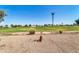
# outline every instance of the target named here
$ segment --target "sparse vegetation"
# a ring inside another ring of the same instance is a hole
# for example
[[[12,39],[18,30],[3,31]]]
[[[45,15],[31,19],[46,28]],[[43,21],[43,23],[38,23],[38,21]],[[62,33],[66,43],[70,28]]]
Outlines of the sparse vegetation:
[[[16,25],[11,25],[11,26],[10,28],[7,24],[5,29],[5,26],[0,26],[0,32],[30,32],[28,31],[33,32],[48,32],[55,31],[53,32],[57,31],[61,31],[59,30],[64,31],[79,31],[79,26],[78,25],[74,26],[58,26],[58,25],[51,27],[53,26],[41,26],[31,27],[27,26],[29,27],[21,26],[18,27],[17,25],[15,26]],[[33,29],[32,30],[32,28],[33,28]]]

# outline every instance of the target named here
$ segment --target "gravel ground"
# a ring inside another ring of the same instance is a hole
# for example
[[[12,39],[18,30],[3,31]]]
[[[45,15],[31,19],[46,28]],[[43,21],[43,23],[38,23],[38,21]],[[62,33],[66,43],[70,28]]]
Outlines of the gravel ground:
[[[79,51],[79,33],[75,34],[77,33],[71,34],[69,34],[65,33],[67,34],[45,34],[41,35],[43,36],[43,38],[41,42],[34,41],[37,40],[38,40],[40,36],[40,34],[30,35],[11,35],[5,36],[7,35],[1,35],[0,38],[0,52],[3,53],[78,53]]]

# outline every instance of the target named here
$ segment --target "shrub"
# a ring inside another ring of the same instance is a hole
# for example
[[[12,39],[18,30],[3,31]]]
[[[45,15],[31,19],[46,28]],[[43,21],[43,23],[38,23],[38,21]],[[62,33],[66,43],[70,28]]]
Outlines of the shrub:
[[[29,33],[30,35],[35,34],[35,30],[34,29],[30,29]]]
[[[64,32],[60,30],[59,29],[59,33],[62,34]]]

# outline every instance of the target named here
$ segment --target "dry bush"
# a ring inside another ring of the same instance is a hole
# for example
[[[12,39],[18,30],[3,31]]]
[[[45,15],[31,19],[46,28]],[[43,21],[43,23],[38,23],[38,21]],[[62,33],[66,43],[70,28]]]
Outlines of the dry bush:
[[[30,35],[35,34],[35,30],[34,29],[30,29],[29,33]]]
[[[59,34],[62,34],[64,32],[60,30],[59,29]]]

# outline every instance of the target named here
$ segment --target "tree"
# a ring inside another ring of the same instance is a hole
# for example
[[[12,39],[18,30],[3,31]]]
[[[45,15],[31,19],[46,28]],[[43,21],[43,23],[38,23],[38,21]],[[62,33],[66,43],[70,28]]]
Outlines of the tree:
[[[15,28],[18,27],[16,24],[12,26]]]
[[[30,27],[33,25],[29,24],[29,28]]]
[[[44,26],[48,26],[48,24],[44,24]]]
[[[5,28],[8,28],[8,25],[5,25]]]
[[[79,19],[78,19],[74,21],[77,23],[75,24],[79,25]]]
[[[17,25],[10,24],[12,25],[9,26],[13,28],[17,27]]]
[[[13,27],[15,25],[11,24],[10,27]]]
[[[3,26],[0,26],[0,28],[3,28]]]
[[[39,27],[39,25],[37,24],[34,26]]]
[[[24,27],[28,27],[27,23],[25,26],[24,24]]]
[[[0,22],[4,21],[4,16],[6,16],[5,12],[3,11],[5,10],[0,10]]]
[[[17,27],[22,27],[22,25],[17,25]]]

